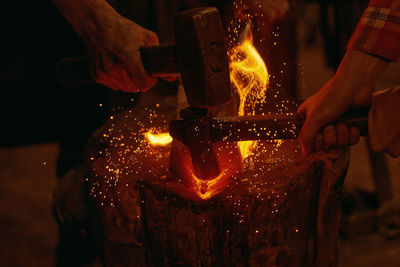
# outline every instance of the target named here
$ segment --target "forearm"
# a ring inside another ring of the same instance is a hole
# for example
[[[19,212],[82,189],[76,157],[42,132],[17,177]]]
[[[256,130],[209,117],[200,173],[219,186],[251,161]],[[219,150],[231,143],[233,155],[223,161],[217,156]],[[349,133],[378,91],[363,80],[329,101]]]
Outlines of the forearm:
[[[387,61],[375,56],[373,56],[363,52],[355,50],[348,50],[345,55],[339,67],[332,80],[335,84],[346,87],[350,90],[356,90],[354,93],[357,93],[357,90],[367,87],[375,84],[376,81],[389,64]]]
[[[84,39],[93,32],[101,31],[106,29],[106,25],[111,23],[121,16],[104,0],[51,0],[54,4],[59,10],[63,15],[72,27],[76,33]]]
[[[369,105],[371,100],[374,85],[377,79],[387,66],[387,62],[381,59],[356,50],[349,50],[344,57],[339,68],[332,79],[327,83],[314,95],[306,100],[299,108],[298,112],[302,114],[306,115],[306,121],[299,135],[303,151],[306,155],[313,152],[315,148],[314,144],[315,138],[322,128],[335,120],[350,108],[361,108]],[[339,144],[352,144],[356,143],[358,133],[352,135],[351,131],[344,135],[348,138],[342,138],[338,144],[337,142],[334,127],[330,126],[328,131],[324,130],[323,137],[324,146],[327,150],[335,147]],[[353,136],[349,142],[348,136]]]

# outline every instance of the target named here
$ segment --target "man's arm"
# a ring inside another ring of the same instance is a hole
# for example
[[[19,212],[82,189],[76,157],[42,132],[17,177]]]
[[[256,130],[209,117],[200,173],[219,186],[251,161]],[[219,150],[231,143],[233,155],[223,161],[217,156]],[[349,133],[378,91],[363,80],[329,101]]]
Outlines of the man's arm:
[[[55,5],[65,17],[75,31],[82,39],[86,47],[91,65],[91,72],[95,81],[115,90],[121,90],[129,92],[133,92],[144,91],[154,86],[157,80],[149,76],[145,70],[142,63],[139,50],[140,46],[147,45],[159,45],[158,38],[156,34],[119,15],[105,0],[52,0]]]
[[[400,0],[372,0],[363,15],[349,43],[348,48],[339,68],[332,79],[322,87],[320,91],[305,101],[299,108],[299,113],[306,115],[306,122],[301,131],[299,138],[304,154],[308,154],[314,151],[314,142],[318,133],[322,128],[336,119],[349,109],[369,106],[372,96],[373,88],[377,79],[387,66],[389,61],[398,61],[400,54],[399,46],[400,40]],[[358,131],[341,126],[339,127],[331,125],[326,127],[318,139],[322,139],[322,148],[328,150],[334,147],[343,147],[354,142],[357,138]]]
[[[369,106],[375,82],[380,75],[386,68],[388,63],[380,58],[355,50],[349,50],[346,53],[338,69],[333,78],[329,81],[314,95],[309,98],[299,107],[298,112],[306,116],[306,121],[299,135],[299,138],[302,148],[304,154],[309,154],[319,149],[314,149],[315,138],[322,128],[338,118],[344,113],[351,108],[360,108]],[[359,134],[354,128],[349,130],[341,125],[338,126],[330,125],[325,128],[321,137],[323,145],[318,148],[328,150],[337,147],[344,147],[358,142]]]

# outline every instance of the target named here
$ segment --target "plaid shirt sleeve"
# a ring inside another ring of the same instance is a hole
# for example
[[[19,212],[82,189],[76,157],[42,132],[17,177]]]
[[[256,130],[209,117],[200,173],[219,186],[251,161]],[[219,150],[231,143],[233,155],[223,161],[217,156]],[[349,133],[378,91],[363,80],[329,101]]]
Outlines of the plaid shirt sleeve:
[[[371,0],[368,7],[364,12],[361,19],[348,44],[348,49],[354,49],[358,50],[381,57],[390,61],[395,61],[400,62],[400,0]]]

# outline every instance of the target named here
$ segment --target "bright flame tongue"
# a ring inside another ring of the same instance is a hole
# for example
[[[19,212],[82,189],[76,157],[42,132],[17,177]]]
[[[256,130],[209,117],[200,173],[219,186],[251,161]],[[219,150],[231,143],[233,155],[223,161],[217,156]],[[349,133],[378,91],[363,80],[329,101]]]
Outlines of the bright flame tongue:
[[[172,142],[172,137],[168,134],[170,133],[154,133],[151,131],[150,131],[145,134],[145,135],[148,140],[149,140],[150,144],[155,145],[166,145]]]
[[[255,104],[264,100],[266,91],[269,84],[269,76],[267,68],[263,60],[253,45],[253,40],[251,32],[250,30],[242,44],[235,47],[230,51],[230,75],[231,81],[235,87],[239,95],[240,99],[238,114],[239,116],[248,115],[255,115]],[[249,156],[254,148],[257,146],[257,141],[243,141],[237,143],[243,159]]]

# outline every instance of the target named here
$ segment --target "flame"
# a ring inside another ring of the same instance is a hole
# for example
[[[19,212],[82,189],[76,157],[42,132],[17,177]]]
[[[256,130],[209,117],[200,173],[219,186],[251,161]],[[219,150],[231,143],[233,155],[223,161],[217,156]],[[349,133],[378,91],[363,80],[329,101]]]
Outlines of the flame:
[[[150,143],[151,144],[157,146],[162,146],[167,145],[172,142],[173,138],[168,134],[170,133],[154,133],[151,131],[149,131],[144,134]]]
[[[250,156],[252,153],[253,149],[257,146],[258,142],[256,141],[238,141],[237,144],[241,154],[243,160]]]
[[[231,49],[230,54],[230,78],[239,95],[240,101],[238,112],[238,116],[249,115],[255,115],[255,104],[264,100],[266,91],[269,84],[269,74],[266,66],[262,58],[253,45],[253,39],[251,31],[249,31],[244,41],[239,45]],[[243,141],[237,143],[243,159],[251,155],[253,150],[257,145],[257,141]]]

